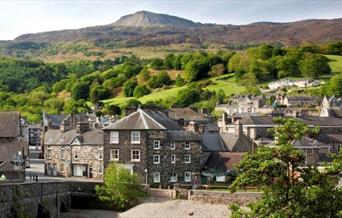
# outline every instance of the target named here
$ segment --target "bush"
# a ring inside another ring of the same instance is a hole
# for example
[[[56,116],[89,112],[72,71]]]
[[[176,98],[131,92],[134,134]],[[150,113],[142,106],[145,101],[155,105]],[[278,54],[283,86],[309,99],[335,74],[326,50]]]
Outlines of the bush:
[[[125,96],[128,97],[132,97],[134,92],[134,90],[137,85],[137,81],[135,79],[131,79],[127,81],[123,84],[123,91]]]
[[[148,82],[149,87],[154,88],[159,88],[163,86],[164,85],[169,85],[171,82],[171,80],[168,74],[164,71],[161,72],[157,74],[159,75],[152,76]]]
[[[136,98],[143,97],[141,96],[147,95],[151,93],[151,90],[145,85],[139,85],[135,87],[133,95]]]
[[[96,193],[100,200],[112,207],[113,209],[123,210],[135,205],[137,202],[138,198],[146,196],[139,182],[138,176],[136,174],[132,174],[121,166],[115,163],[110,163],[107,168],[104,175],[104,182],[102,186],[96,185]]]
[[[194,103],[199,101],[200,99],[200,94],[201,94],[199,89],[193,88],[187,88],[187,89],[180,91],[177,96],[175,100],[174,105],[180,107],[186,107]]]
[[[175,81],[176,86],[180,87],[181,86],[182,86],[186,83],[184,79],[178,74]]]

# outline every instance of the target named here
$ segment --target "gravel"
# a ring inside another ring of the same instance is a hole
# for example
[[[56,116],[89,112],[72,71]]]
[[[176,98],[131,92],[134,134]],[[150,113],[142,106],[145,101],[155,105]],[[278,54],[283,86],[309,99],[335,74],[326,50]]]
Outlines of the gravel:
[[[188,200],[173,200],[157,199],[153,198],[155,199],[150,199],[146,202],[139,205],[125,212],[119,214],[118,218],[174,218],[191,217],[195,218],[200,217],[206,217],[225,218],[229,217],[229,211],[227,205],[211,204],[205,204]]]

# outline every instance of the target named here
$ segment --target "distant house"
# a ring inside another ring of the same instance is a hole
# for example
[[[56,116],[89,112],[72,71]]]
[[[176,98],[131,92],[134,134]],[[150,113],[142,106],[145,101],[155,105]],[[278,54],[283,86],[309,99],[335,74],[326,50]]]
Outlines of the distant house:
[[[215,108],[216,111],[221,111],[225,112],[228,116],[235,115],[239,116],[246,115],[250,115],[263,114],[272,112],[273,108],[269,105],[266,104],[266,99],[262,96],[244,96],[240,97],[234,98],[226,104],[217,105]]]
[[[7,179],[18,179],[22,180],[25,179],[25,171],[27,160],[29,159],[28,154],[28,142],[24,133],[21,123],[21,117],[19,112],[0,112],[0,177],[3,173]]]
[[[304,88],[308,87],[317,86],[321,84],[322,82],[318,80],[309,79],[295,80],[291,80],[287,78],[283,78],[285,79],[282,79],[269,83],[268,86],[271,90],[275,90],[280,89],[286,87],[295,86],[300,88]]]
[[[321,103],[322,108],[320,114],[321,117],[331,117],[342,118],[342,98],[337,98],[334,96],[328,98],[325,96],[322,101],[322,105]]]
[[[288,107],[293,107],[298,106],[302,107],[307,106],[318,106],[320,103],[320,98],[315,96],[285,96],[282,101],[282,104],[287,106]]]
[[[131,172],[138,174],[142,182],[147,183],[153,186],[160,186],[165,187],[177,184],[190,186],[199,182],[199,176],[201,168],[202,147],[199,134],[193,131],[185,131],[174,121],[167,117],[164,111],[137,108],[137,110],[124,118],[104,128],[104,167],[106,168],[110,162],[117,162]]]
[[[45,164],[45,172],[47,175],[68,177],[78,177],[95,178],[99,179],[102,178],[103,172],[103,132],[101,128],[97,128],[95,124],[88,121],[80,119],[81,115],[68,115],[60,124],[59,129],[54,128],[49,130],[45,133],[44,140]]]

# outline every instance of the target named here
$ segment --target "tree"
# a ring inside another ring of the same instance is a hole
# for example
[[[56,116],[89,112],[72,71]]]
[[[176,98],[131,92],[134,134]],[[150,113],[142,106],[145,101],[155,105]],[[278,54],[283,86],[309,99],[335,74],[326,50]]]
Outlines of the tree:
[[[180,87],[184,85],[185,83],[185,81],[180,75],[179,73],[176,77],[175,82],[176,86]]]
[[[137,86],[137,82],[136,79],[133,78],[127,81],[123,84],[123,92],[126,97],[132,97],[134,92],[135,87]]]
[[[339,178],[339,174],[342,169],[342,159],[337,158],[338,164],[333,164],[334,167],[327,166],[325,171],[319,171],[316,165],[306,167],[302,167],[305,158],[301,151],[294,148],[293,143],[304,136],[310,135],[318,133],[319,129],[310,127],[293,118],[279,118],[274,120],[278,125],[273,131],[277,140],[275,147],[262,147],[257,149],[254,153],[246,154],[236,169],[238,176],[231,186],[231,190],[235,191],[239,188],[247,186],[254,186],[262,189],[262,196],[260,200],[251,204],[249,212],[243,211],[235,205],[232,205],[233,217],[275,217],[284,218],[291,217],[295,218],[306,217],[338,217],[337,214],[342,212],[342,189],[336,186]]]
[[[169,54],[165,57],[164,62],[164,66],[165,66],[169,69],[175,68],[174,67],[175,55],[171,53],[172,54]]]
[[[176,98],[174,104],[175,105],[179,107],[185,107],[189,106],[189,105],[199,101],[200,99],[200,95],[201,93],[199,89],[197,88],[186,88],[178,93]]]
[[[327,88],[330,95],[334,95],[338,97],[342,96],[342,74],[338,74],[338,75],[333,76],[330,80],[328,84],[328,88]]]
[[[169,85],[171,82],[171,80],[167,72],[163,71],[154,76],[152,76],[148,82],[149,87],[154,88],[159,88],[163,86],[164,85]]]
[[[106,105],[104,111],[106,114],[113,115],[120,115],[121,113],[121,108],[119,106],[115,105]]]
[[[253,93],[253,90],[255,90],[257,82],[255,75],[251,73],[248,73],[244,74],[241,78],[240,83],[245,86],[248,93],[251,94]]]
[[[149,65],[149,69],[150,68],[154,69],[159,70],[163,65],[164,64],[162,59],[158,58],[154,58],[150,61]]]
[[[212,67],[209,73],[210,76],[215,76],[219,77],[224,74],[225,69],[224,65],[221,63],[219,64],[217,64],[213,66]]]
[[[329,61],[329,59],[324,56],[320,55],[313,55],[306,58],[300,62],[300,69],[303,75],[306,76],[316,78],[323,74],[329,74],[331,71],[331,69],[328,63]]]
[[[298,60],[296,57],[292,56],[285,56],[283,57],[282,57],[277,60],[278,78],[282,78],[290,76],[299,76],[300,74],[300,72],[298,64]]]
[[[108,204],[113,208],[120,210],[126,209],[136,204],[138,199],[138,198],[146,196],[139,182],[138,176],[136,174],[132,174],[121,166],[115,163],[110,163],[107,168],[104,175],[104,181],[103,185],[97,185],[95,189],[96,193],[100,200]]]
[[[84,81],[80,81],[82,82],[76,82],[72,87],[71,93],[73,98],[77,100],[82,99],[88,99],[89,95],[89,84],[86,82]]]
[[[139,85],[135,87],[133,95],[135,98],[139,98],[145,95],[147,95],[151,93],[151,90],[145,85]]]
[[[188,82],[190,82],[202,79],[207,77],[208,76],[208,72],[210,68],[208,57],[206,57],[202,55],[196,55],[196,56],[189,60],[186,64],[184,69],[185,73],[185,77]]]

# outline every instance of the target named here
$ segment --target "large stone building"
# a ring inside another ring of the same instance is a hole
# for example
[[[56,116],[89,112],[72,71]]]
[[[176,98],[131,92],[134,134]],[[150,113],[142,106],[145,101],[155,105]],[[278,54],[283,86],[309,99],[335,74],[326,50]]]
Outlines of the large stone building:
[[[7,179],[25,179],[25,168],[29,165],[28,148],[28,143],[24,129],[21,124],[21,117],[19,112],[0,112],[0,176],[5,175]]]
[[[48,129],[44,136],[45,140],[44,142],[45,160],[45,171],[47,175],[70,177],[70,176],[79,177],[95,178],[99,179],[102,178],[103,172],[103,133],[102,129],[91,123],[84,116],[78,115],[68,115],[60,124],[59,129],[54,128]]]
[[[201,161],[202,151],[200,137],[198,133],[191,131],[185,131],[175,122],[169,119],[164,112],[155,110],[143,109],[139,109],[126,117],[104,128],[104,165],[105,169],[112,161],[119,163],[128,170],[138,174],[142,182],[147,183],[153,186],[160,186],[164,187],[175,184],[188,185],[198,183],[201,167]]]

